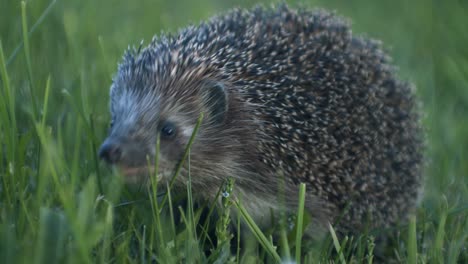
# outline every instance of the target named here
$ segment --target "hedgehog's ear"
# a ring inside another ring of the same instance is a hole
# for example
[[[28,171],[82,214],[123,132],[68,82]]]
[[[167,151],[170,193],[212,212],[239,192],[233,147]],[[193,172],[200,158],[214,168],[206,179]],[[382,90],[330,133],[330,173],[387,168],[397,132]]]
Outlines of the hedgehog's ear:
[[[227,91],[224,84],[219,82],[213,82],[209,81],[211,82],[206,82],[202,90],[203,96],[208,112],[211,121],[217,124],[222,123],[225,119],[228,108],[228,96]]]

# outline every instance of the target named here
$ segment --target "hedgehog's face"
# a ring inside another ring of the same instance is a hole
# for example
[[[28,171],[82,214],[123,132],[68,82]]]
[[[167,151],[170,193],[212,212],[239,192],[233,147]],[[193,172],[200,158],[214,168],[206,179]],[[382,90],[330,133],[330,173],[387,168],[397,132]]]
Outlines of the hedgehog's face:
[[[151,176],[157,175],[158,180],[169,180],[173,175],[177,166],[181,160],[186,147],[192,135],[198,118],[202,111],[205,115],[205,122],[212,131],[207,131],[206,126],[202,126],[197,134],[197,139],[207,133],[213,133],[212,128],[223,121],[227,110],[227,96],[223,85],[216,82],[200,82],[187,87],[177,88],[173,86],[169,87],[133,87],[139,82],[114,81],[111,90],[111,107],[112,119],[109,134],[100,149],[99,156],[107,162],[118,168],[125,177],[126,181],[132,183],[146,183]],[[159,165],[158,173],[154,171],[157,136],[160,138]],[[197,154],[197,144],[193,144],[191,152],[192,156]],[[186,173],[182,169],[182,174]]]

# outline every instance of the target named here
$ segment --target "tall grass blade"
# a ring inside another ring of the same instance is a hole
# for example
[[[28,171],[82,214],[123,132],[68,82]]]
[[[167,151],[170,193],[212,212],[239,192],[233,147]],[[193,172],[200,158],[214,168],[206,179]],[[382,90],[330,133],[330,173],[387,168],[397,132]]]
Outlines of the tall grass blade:
[[[235,201],[234,203],[245,221],[247,225],[265,250],[275,261],[280,262],[281,262],[281,258],[280,257],[276,251],[276,247],[272,245],[268,239],[263,233],[254,221],[247,211],[241,204],[239,201]]]
[[[304,220],[304,215],[305,197],[306,185],[302,182],[299,186],[299,196],[298,211],[297,215],[296,232],[296,246],[295,244],[296,250],[296,261],[297,263],[301,263],[301,246],[303,230]]]
[[[448,205],[446,200],[444,198],[444,206],[442,210],[441,214],[439,218],[439,223],[437,228],[436,237],[433,246],[433,256],[438,262],[442,263],[443,261],[443,252],[445,233],[447,214]]]
[[[18,240],[16,236],[15,231],[12,225],[5,223],[0,223],[0,259],[5,263],[17,263],[18,257],[19,257],[16,250],[18,246]]]
[[[330,223],[329,226],[329,230],[332,237],[333,242],[335,249],[339,256],[339,259],[342,264],[345,264],[346,262],[345,258],[342,251],[342,247],[334,229]]]
[[[27,35],[29,37],[31,36],[34,31],[38,28],[52,10],[52,9],[56,2],[56,0],[52,0],[49,4],[44,10],[40,16],[37,20],[33,25]],[[6,63],[7,68],[10,64],[11,64],[23,46],[23,39],[16,47],[12,53],[9,57]]]
[[[113,228],[114,217],[113,204],[106,200],[106,205],[107,205],[104,224],[105,228],[103,240],[103,243],[101,251],[101,263],[105,263],[110,261],[111,255],[111,250],[113,234]]]
[[[11,88],[8,73],[6,68],[2,42],[0,41],[0,76],[2,80],[3,87],[3,91],[0,91],[3,95],[0,94],[0,124],[1,134],[5,133],[4,137],[5,139],[5,150],[7,151],[0,150],[0,155],[1,159],[0,164],[1,172],[5,173],[2,178],[3,182],[3,191],[7,205],[10,206],[12,205],[14,189],[14,180],[13,175],[15,170],[17,157],[16,159],[17,137],[17,127],[15,103],[15,93]],[[2,162],[6,160],[9,162]],[[8,168],[4,168],[5,165]]]
[[[90,139],[91,149],[91,154],[93,161],[97,177],[98,189],[100,194],[104,194],[104,190],[102,182],[102,179],[99,166],[99,160],[97,150],[96,138],[94,133],[95,129],[94,124],[94,117],[91,113],[89,116],[90,129],[91,135]]]
[[[29,80],[29,85],[30,91],[29,91],[31,99],[33,120],[36,121],[38,117],[37,111],[38,111],[36,99],[36,97],[34,93],[34,89],[35,85],[33,77],[31,61],[30,50],[28,30],[27,26],[26,7],[26,2],[22,0],[21,4],[22,14],[22,23],[23,35],[24,49],[26,61]]]
[[[44,96],[43,106],[42,113],[42,119],[41,123],[44,128],[47,117],[48,107],[49,103],[50,85],[51,79],[50,74],[47,79],[45,91]]]
[[[190,149],[195,139],[196,134],[197,134],[203,120],[204,113],[200,113],[199,117],[193,131],[188,143],[185,149],[181,160],[176,168],[175,172],[171,180],[170,179],[169,188],[171,189],[184,164],[187,159],[188,154],[189,156]],[[167,199],[167,193],[162,200],[160,208],[163,208]]]
[[[62,262],[65,255],[65,247],[64,243],[67,236],[67,223],[64,215],[58,212],[55,212],[47,208],[41,208],[40,212],[39,227],[39,233],[37,243],[38,247],[36,248],[35,261],[36,264],[41,264],[58,263]]]
[[[413,216],[410,219],[409,224],[408,237],[407,241],[407,245],[408,263],[411,264],[417,264],[417,243],[416,222],[416,218],[417,217]]]

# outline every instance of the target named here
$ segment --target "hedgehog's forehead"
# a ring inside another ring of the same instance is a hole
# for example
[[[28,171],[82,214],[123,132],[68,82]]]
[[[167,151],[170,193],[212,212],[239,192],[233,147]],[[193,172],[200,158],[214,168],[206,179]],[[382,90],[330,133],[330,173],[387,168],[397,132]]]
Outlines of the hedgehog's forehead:
[[[149,57],[153,55],[142,55],[142,57],[137,59],[133,64],[120,67],[118,75],[114,79],[111,89],[112,107],[111,111],[117,115],[124,115],[133,116],[136,112],[139,115],[155,115],[163,113],[170,114],[182,113],[191,107],[198,100],[194,100],[199,92],[200,83],[205,77],[203,72],[205,68],[201,65],[193,66],[183,70],[179,65],[171,63],[167,59],[168,55],[161,55],[164,59],[158,59],[156,55],[152,57],[153,62],[151,65]],[[166,54],[176,57],[178,52],[176,49]],[[165,70],[154,70],[159,68]]]
[[[198,101],[188,97],[179,97],[169,96],[156,91],[148,92],[143,93],[135,89],[122,89],[115,92],[111,95],[111,111],[113,116],[118,122],[130,125],[135,124],[140,121],[152,122],[163,119],[169,119],[173,121],[189,119],[195,112],[199,111]]]
[[[201,51],[201,47],[183,41],[178,37],[177,39],[165,39],[154,42],[140,51],[134,50],[127,50],[119,67],[118,73],[114,78],[111,94],[116,108],[121,108],[123,112],[138,112],[151,111],[159,113],[164,112],[180,113],[193,111],[193,106],[197,104],[197,95],[203,81],[214,77],[209,58],[205,53]]]
[[[122,119],[134,120],[141,115],[147,112],[151,112],[155,113],[160,112],[161,104],[160,95],[152,93],[145,95],[138,90],[140,89],[136,89],[121,87],[126,85],[124,84],[114,84],[111,88],[111,111],[113,115]]]

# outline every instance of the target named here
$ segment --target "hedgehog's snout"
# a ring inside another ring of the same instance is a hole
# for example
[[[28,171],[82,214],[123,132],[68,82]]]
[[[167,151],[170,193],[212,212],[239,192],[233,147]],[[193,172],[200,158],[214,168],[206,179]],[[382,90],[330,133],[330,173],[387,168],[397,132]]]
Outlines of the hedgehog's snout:
[[[118,142],[108,138],[104,142],[101,146],[99,150],[99,158],[103,160],[110,164],[114,164],[119,162],[120,161],[122,156],[122,152],[121,147]]]

